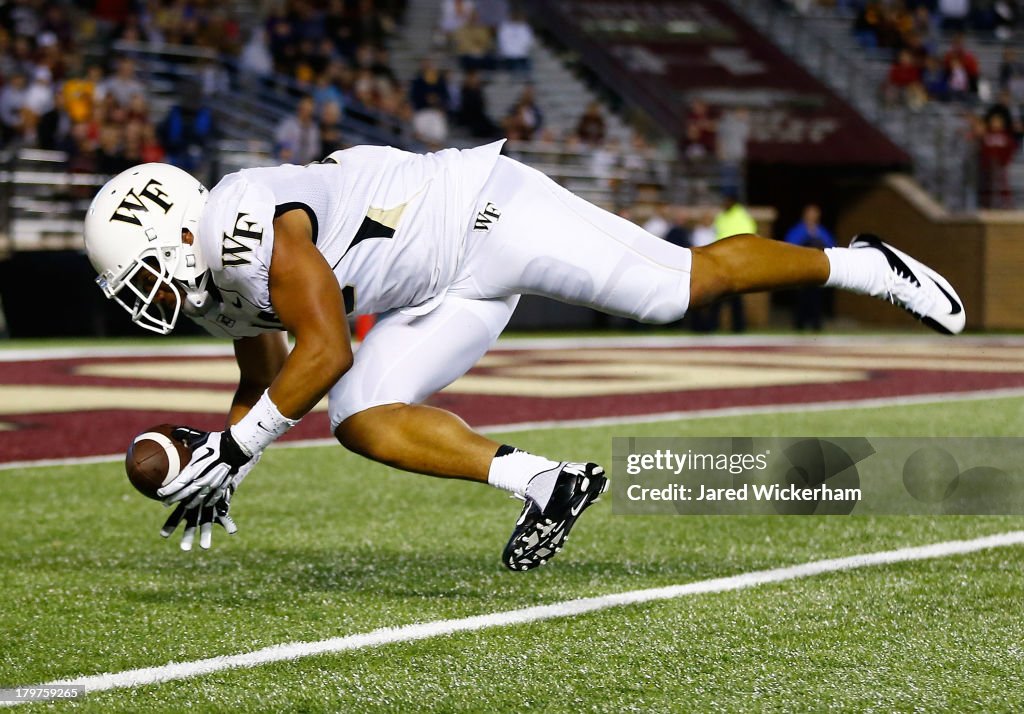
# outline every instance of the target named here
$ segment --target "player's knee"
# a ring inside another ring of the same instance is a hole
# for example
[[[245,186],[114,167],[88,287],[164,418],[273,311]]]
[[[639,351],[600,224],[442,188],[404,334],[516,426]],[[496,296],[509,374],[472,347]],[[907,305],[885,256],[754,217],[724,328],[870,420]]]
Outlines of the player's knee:
[[[336,439],[346,448],[355,453],[377,461],[388,461],[390,439],[388,435],[391,412],[407,405],[395,403],[372,407],[348,416],[338,424],[334,432]]]

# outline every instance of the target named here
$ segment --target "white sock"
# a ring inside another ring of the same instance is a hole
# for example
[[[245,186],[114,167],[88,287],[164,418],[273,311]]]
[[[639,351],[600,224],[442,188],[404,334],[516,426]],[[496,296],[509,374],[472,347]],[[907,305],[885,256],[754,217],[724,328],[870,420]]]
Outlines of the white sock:
[[[885,279],[890,270],[888,262],[880,251],[871,249],[826,248],[825,252],[830,264],[830,274],[824,286],[840,288],[853,292],[878,297],[884,295],[886,288]]]
[[[500,448],[491,463],[488,476],[488,483],[496,487],[510,492],[524,498],[530,485],[530,496],[543,508],[549,499],[559,472],[560,463],[516,449],[506,445]]]

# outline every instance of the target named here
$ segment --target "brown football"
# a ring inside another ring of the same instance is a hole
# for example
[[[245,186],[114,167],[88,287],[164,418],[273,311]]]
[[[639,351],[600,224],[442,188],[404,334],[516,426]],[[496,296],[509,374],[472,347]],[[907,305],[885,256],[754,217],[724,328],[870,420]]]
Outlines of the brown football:
[[[191,448],[181,440],[174,437],[172,432],[178,427],[170,424],[162,424],[148,429],[135,437],[126,454],[125,468],[130,482],[141,493],[147,497],[158,500],[157,490],[177,476],[181,468],[190,461],[192,454]]]

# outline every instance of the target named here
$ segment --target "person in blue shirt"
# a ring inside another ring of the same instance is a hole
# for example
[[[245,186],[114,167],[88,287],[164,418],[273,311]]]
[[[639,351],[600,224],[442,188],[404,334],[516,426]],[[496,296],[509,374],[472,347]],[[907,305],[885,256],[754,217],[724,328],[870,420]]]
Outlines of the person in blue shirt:
[[[788,243],[800,246],[821,249],[837,247],[834,238],[821,224],[821,210],[816,204],[809,204],[803,210],[802,219],[786,233],[784,240]],[[823,322],[823,307],[825,292],[821,287],[811,287],[797,290],[794,323],[797,330],[809,328],[815,331],[821,331]]]

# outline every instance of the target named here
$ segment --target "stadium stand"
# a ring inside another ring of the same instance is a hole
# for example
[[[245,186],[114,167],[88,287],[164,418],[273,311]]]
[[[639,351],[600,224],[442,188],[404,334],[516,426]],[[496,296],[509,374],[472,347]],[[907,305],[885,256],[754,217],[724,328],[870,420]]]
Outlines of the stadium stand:
[[[809,70],[841,94],[913,156],[915,178],[951,210],[1019,207],[1024,201],[1024,164],[1020,152],[1020,105],[1022,97],[1017,51],[1019,16],[1013,3],[881,3],[873,1],[768,3],[734,0],[730,3]],[[993,148],[1006,143],[1001,131],[992,130],[989,117],[993,110],[1004,115],[1005,132],[1014,138],[1014,151]]]

